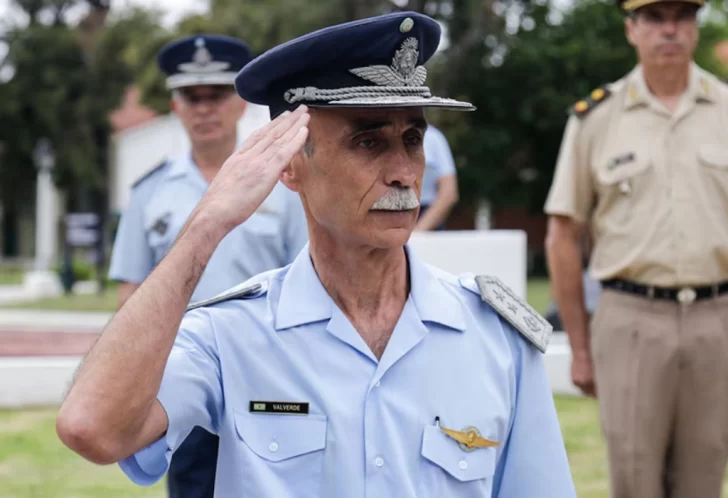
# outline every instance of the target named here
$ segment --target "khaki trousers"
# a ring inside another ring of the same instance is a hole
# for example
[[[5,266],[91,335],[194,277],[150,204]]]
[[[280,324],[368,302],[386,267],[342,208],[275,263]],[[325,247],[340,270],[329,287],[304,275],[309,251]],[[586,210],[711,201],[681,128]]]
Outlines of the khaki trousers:
[[[728,295],[684,305],[675,302],[654,300],[605,289],[600,298],[599,306],[592,320],[591,344],[602,427],[607,443],[612,498],[719,498],[728,454]]]

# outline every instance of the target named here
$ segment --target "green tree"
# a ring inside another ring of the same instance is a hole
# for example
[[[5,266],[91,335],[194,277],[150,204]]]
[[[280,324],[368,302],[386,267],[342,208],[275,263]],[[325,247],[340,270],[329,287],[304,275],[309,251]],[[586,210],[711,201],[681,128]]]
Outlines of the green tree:
[[[140,80],[145,102],[161,112],[167,111],[169,97],[152,53],[164,43],[179,36],[205,32],[221,33],[239,37],[248,42],[256,54],[297,36],[328,25],[399,10],[413,10],[428,14],[442,22],[446,33],[443,48],[428,64],[430,84],[435,92],[471,101],[479,107],[475,113],[428,111],[428,117],[448,135],[459,169],[459,180],[463,204],[486,197],[496,206],[526,206],[534,212],[540,211],[550,184],[569,106],[598,86],[620,78],[636,64],[634,52],[624,38],[624,16],[612,0],[588,0],[576,2],[571,10],[560,12],[547,0],[529,2],[514,0],[275,0],[211,0],[210,14],[189,16],[174,30],[155,40]],[[713,71],[722,70],[711,54],[716,40],[727,38],[725,17],[719,9],[714,9],[702,32],[702,40],[697,55],[700,64]]]
[[[119,104],[125,87],[136,78],[136,68],[133,55],[139,40],[153,34],[158,27],[158,19],[151,13],[137,10],[113,23],[110,29],[105,29],[108,10],[108,0],[18,0],[14,3],[27,16],[28,24],[9,29],[2,38],[9,50],[3,66],[10,69],[12,77],[0,84],[0,98],[4,103],[0,110],[0,198],[5,206],[26,202],[33,194],[35,176],[32,153],[38,138],[50,137],[57,154],[55,178],[59,187],[68,191],[72,202],[78,192],[95,192],[101,195],[106,186],[107,143],[109,132],[108,113]],[[86,3],[88,14],[75,26],[67,25],[65,13],[71,8]]]
[[[624,37],[624,17],[612,1],[586,0],[575,5],[573,9],[558,16],[550,5],[534,3],[522,6],[515,14],[504,15],[510,33],[498,39],[486,37],[485,44],[476,45],[462,58],[462,66],[451,68],[448,73],[459,75],[454,81],[453,93],[469,97],[479,108],[478,112],[458,116],[447,114],[445,125],[459,158],[461,188],[465,199],[487,198],[496,206],[524,206],[534,213],[541,211],[550,185],[570,105],[593,89],[622,77],[636,65],[636,55]],[[696,58],[703,67],[713,67],[712,48],[716,40],[725,35],[725,24],[712,23],[703,27],[701,43]]]

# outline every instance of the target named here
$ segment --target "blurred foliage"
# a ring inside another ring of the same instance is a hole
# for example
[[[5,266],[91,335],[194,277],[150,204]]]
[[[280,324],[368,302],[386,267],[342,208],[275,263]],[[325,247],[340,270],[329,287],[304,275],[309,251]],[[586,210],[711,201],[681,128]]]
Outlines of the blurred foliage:
[[[15,0],[15,6],[21,8],[27,19],[27,23],[7,28],[1,38],[8,48],[7,55],[0,65],[13,76],[0,84],[0,161],[0,197],[6,206],[22,203],[33,197],[36,172],[33,161],[33,151],[39,138],[49,137],[57,154],[54,175],[57,185],[72,195],[79,191],[103,191],[106,187],[107,144],[110,131],[108,115],[119,104],[125,88],[134,81],[138,68],[146,62],[147,54],[135,54],[143,49],[145,40],[159,28],[159,19],[152,12],[137,10],[126,12],[125,16],[107,25],[108,0]],[[66,14],[69,8],[87,6],[87,14],[75,26],[66,23]]]
[[[464,199],[488,198],[494,206],[524,206],[532,213],[540,213],[550,185],[570,105],[598,86],[620,79],[637,64],[634,49],[625,41],[623,16],[612,1],[585,0],[577,3],[572,10],[560,12],[543,3],[530,3],[508,14],[505,37],[486,36],[483,43],[472,47],[457,67],[449,67],[448,74],[457,74],[449,93],[459,97],[468,97],[478,108],[477,112],[460,115],[453,113],[443,114],[442,128],[447,131],[458,160],[461,192]],[[718,73],[727,70],[713,57],[713,47],[717,41],[728,38],[725,20],[716,20],[702,27],[700,45],[695,58],[701,66]]]
[[[429,119],[448,135],[459,169],[459,181],[463,203],[485,197],[495,206],[525,206],[532,212],[540,212],[548,191],[570,105],[596,87],[619,79],[633,68],[636,62],[634,51],[624,37],[624,17],[612,0],[585,0],[577,2],[572,10],[560,11],[547,1],[451,0],[388,1],[384,0],[249,0],[211,0],[211,14],[187,17],[170,37],[203,32],[216,32],[240,37],[250,44],[256,54],[299,35],[335,23],[398,10],[413,10],[426,13],[441,21],[447,34],[447,45],[427,64],[433,91],[474,102],[479,111],[471,113],[428,111]],[[728,38],[722,0],[712,0],[711,13],[701,31],[701,43],[696,54],[698,64],[720,75],[727,70],[712,55],[716,41]],[[141,82],[145,102],[162,113],[168,109],[168,95],[154,61],[150,60]]]
[[[125,89],[133,82],[141,88],[143,103],[162,113],[169,111],[169,97],[155,55],[164,44],[180,36],[198,33],[221,33],[243,38],[257,54],[299,35],[332,24],[398,10],[416,10],[440,20],[446,34],[442,48],[427,65],[434,92],[474,102],[479,111],[470,113],[429,111],[429,119],[447,134],[457,161],[462,202],[486,197],[496,206],[527,206],[533,213],[541,210],[551,179],[570,105],[595,87],[622,78],[636,63],[634,52],[625,39],[623,16],[611,0],[582,0],[562,12],[545,0],[210,0],[210,14],[188,16],[170,29],[161,27],[161,11],[133,7],[107,18],[108,0],[14,0],[28,15],[29,24],[3,34],[10,51],[1,66],[13,65],[15,76],[0,86],[0,198],[22,200],[32,195],[35,175],[31,157],[37,138],[50,136],[58,153],[56,179],[61,187],[102,189],[105,184],[105,145],[109,135],[108,112],[118,105]],[[696,61],[707,69],[727,78],[728,70],[712,56],[715,43],[728,38],[724,0],[713,0],[706,9]],[[78,4],[86,4],[90,14],[76,26],[66,24],[64,13]]]

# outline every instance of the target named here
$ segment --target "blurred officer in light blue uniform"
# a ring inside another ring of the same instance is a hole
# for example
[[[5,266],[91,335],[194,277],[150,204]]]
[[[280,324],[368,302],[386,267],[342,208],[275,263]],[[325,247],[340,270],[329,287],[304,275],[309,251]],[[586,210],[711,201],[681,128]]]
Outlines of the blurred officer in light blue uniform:
[[[58,433],[66,445],[97,464],[117,462],[134,483],[149,485],[163,477],[176,448],[195,425],[221,435],[215,497],[396,498],[574,498],[575,493],[542,355],[552,330],[542,317],[494,278],[446,274],[422,262],[407,244],[418,218],[421,181],[425,166],[423,140],[427,125],[424,107],[471,111],[472,104],[430,95],[424,65],[438,46],[441,32],[437,21],[416,12],[402,12],[330,27],[276,47],[246,66],[236,78],[236,90],[248,101],[268,105],[275,120],[225,163],[178,242],[122,310],[116,314],[82,365],[57,418]],[[248,218],[278,180],[301,195],[312,239],[291,266],[259,275],[220,296],[188,306],[194,283],[228,228]]]
[[[459,198],[455,163],[446,137],[441,131],[429,124],[424,140],[424,147],[426,166],[422,182],[420,218],[415,230],[443,230],[445,221]]]
[[[247,105],[236,93],[233,85],[235,75],[252,57],[245,43],[233,38],[211,35],[196,35],[172,42],[164,47],[157,56],[160,68],[167,76],[167,87],[173,91],[172,107],[190,138],[191,148],[161,164],[135,183],[128,206],[122,215],[111,258],[110,278],[120,281],[120,305],[124,303],[167,253],[223,163],[238,146],[237,125]],[[209,298],[261,272],[289,264],[307,241],[307,227],[300,197],[279,183],[265,201],[250,218],[230,232],[221,242],[209,262],[192,295],[193,300]],[[198,428],[191,435],[172,460],[168,481],[170,498],[213,498],[218,437]]]

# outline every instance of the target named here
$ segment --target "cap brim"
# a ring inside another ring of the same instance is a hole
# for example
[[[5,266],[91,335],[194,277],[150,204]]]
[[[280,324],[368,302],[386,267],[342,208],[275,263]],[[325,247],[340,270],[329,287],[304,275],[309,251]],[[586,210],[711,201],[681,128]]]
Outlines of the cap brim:
[[[171,76],[166,79],[166,83],[167,89],[171,90],[184,87],[206,85],[234,85],[237,72],[223,72],[221,73],[181,73]]]
[[[693,4],[702,7],[706,1],[703,0],[626,0],[621,4],[621,8],[626,11],[634,11],[644,6],[663,2],[668,1],[675,1],[680,3],[684,3]]]
[[[363,97],[346,99],[324,102],[306,102],[307,107],[320,107],[324,108],[328,107],[345,108],[386,108],[409,107],[419,107],[440,108],[448,110],[465,111],[473,111],[477,108],[470,103],[447,98],[435,97],[401,96],[381,96],[377,97]]]

